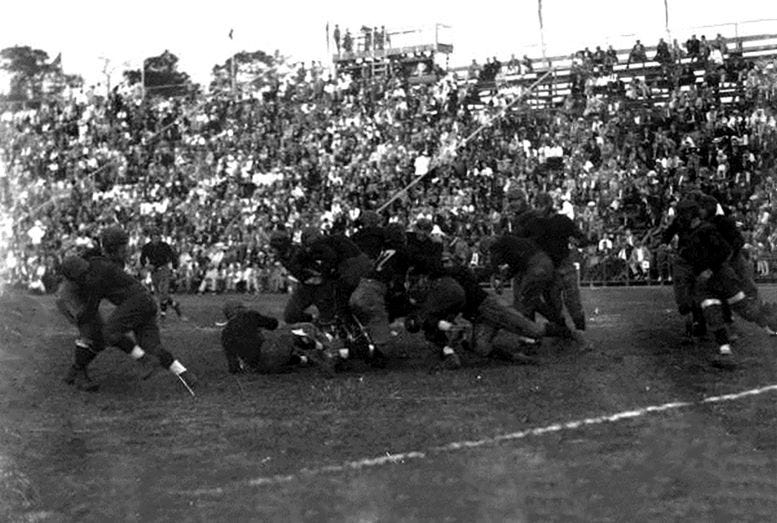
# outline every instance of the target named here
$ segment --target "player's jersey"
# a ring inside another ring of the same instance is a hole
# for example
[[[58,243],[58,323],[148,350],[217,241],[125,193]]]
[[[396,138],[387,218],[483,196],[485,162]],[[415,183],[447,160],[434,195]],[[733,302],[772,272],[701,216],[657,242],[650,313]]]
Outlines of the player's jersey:
[[[698,274],[708,269],[715,271],[721,267],[731,256],[732,250],[714,225],[706,222],[691,230],[686,247],[679,254],[691,264],[695,273]]]
[[[298,245],[290,245],[288,249],[282,252],[277,258],[290,275],[299,281],[304,282],[309,276],[309,275],[304,266],[304,251],[302,247]]]
[[[744,238],[734,220],[728,216],[720,215],[715,215],[709,221],[714,225],[723,238],[731,247],[733,256],[737,255],[745,244]]]
[[[140,262],[144,267],[148,262],[155,268],[161,267],[171,263],[175,269],[177,266],[177,259],[171,247],[167,243],[159,241],[159,243],[155,244],[151,242],[144,245],[141,251]]]
[[[240,371],[240,360],[253,369],[259,371],[271,363],[272,355],[271,347],[263,347],[266,335],[263,329],[272,330],[276,329],[279,323],[277,319],[263,315],[257,311],[247,309],[238,311],[234,317],[229,321],[222,331],[221,336],[221,342],[228,364],[229,372],[234,373]],[[288,352],[285,359],[288,360]]]
[[[569,238],[573,237],[584,241],[585,237],[571,219],[564,215],[558,214],[547,216],[535,214],[526,220],[520,232],[530,239],[534,240],[539,247],[549,255],[555,266],[559,266],[569,255]]]
[[[383,227],[374,226],[362,228],[350,237],[354,244],[372,260],[376,260],[383,249],[383,245],[385,241],[385,235]]]
[[[678,238],[678,250],[681,254],[686,249],[691,232],[691,231],[681,226],[679,221],[676,217],[670,225],[666,228],[662,234],[662,243],[669,244],[676,235]]]
[[[528,266],[528,261],[538,253],[542,252],[540,248],[533,240],[512,235],[502,235],[490,246],[492,267],[496,269],[504,264],[508,264],[511,275],[520,274],[524,272]]]
[[[444,274],[453,278],[464,290],[466,303],[462,311],[464,317],[471,320],[477,317],[478,309],[484,300],[488,297],[488,293],[481,287],[474,272],[469,268],[459,265],[444,268]]]
[[[394,286],[398,281],[403,283],[409,266],[409,261],[407,249],[403,246],[396,246],[394,249],[386,245],[380,252],[373,263],[373,268],[367,275],[367,277],[383,282],[390,287]]]
[[[442,273],[442,260],[443,248],[442,244],[433,241],[429,238],[425,238],[421,237],[416,234],[409,234],[407,238],[407,244],[409,263],[414,273],[424,274],[434,277]]]
[[[338,234],[324,237],[313,242],[304,255],[305,262],[304,263],[305,268],[319,274],[324,278],[328,278],[335,279],[339,276],[338,271],[340,264],[346,260],[357,257],[362,253],[353,241],[343,235]]]

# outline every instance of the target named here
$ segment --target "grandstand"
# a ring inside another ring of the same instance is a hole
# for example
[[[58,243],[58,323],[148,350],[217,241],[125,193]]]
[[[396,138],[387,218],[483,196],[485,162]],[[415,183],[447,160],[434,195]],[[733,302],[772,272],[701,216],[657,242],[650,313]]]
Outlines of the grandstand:
[[[668,276],[660,271],[672,254],[662,253],[654,232],[669,220],[672,205],[681,191],[698,186],[714,194],[744,226],[760,276],[771,279],[770,262],[777,242],[771,202],[777,201],[777,188],[770,176],[776,162],[774,59],[777,55],[777,34],[762,33],[727,36],[724,69],[735,63],[736,79],[726,74],[717,92],[704,83],[708,61],[682,58],[670,67],[649,60],[625,65],[631,50],[620,46],[611,75],[619,89],[597,90],[600,72],[568,55],[533,60],[534,72],[515,73],[504,63],[492,78],[464,78],[460,68],[441,73],[430,68],[452,50],[438,25],[425,31],[390,31],[382,49],[358,47],[333,57],[339,76],[329,80],[324,69],[298,66],[264,70],[265,84],[245,86],[237,100],[233,91],[216,91],[183,99],[139,98],[137,92],[116,88],[109,98],[85,91],[24,111],[7,110],[2,116],[3,205],[6,212],[5,280],[22,285],[39,280],[39,273],[54,274],[64,243],[88,241],[95,228],[118,220],[129,227],[135,245],[142,241],[150,225],[157,226],[189,261],[178,288],[195,290],[208,269],[226,281],[228,272],[261,274],[276,282],[275,262],[264,247],[269,231],[282,226],[298,231],[303,224],[316,219],[325,227],[350,230],[360,209],[377,207],[414,178],[416,159],[438,155],[442,148],[471,134],[524,93],[526,97],[459,151],[457,157],[419,179],[423,182],[389,208],[392,218],[409,225],[419,216],[431,216],[449,241],[460,239],[462,261],[471,262],[480,248],[480,239],[499,231],[506,185],[519,183],[531,194],[549,190],[590,236],[593,247],[581,257],[581,277],[588,283],[666,282]],[[631,256],[638,240],[647,241],[651,268],[647,274],[632,268]],[[691,83],[669,81],[668,70],[688,66],[694,78]],[[525,90],[551,68],[554,74],[530,93]],[[630,89],[638,81],[649,84],[649,90]],[[649,59],[655,55],[655,47],[646,48]],[[380,67],[388,61],[394,74]]]
[[[338,74],[351,74],[358,77],[380,77],[396,75],[407,76],[409,83],[434,83],[438,78],[436,63],[440,55],[446,56],[453,52],[453,44],[442,42],[447,26],[438,23],[431,27],[418,27],[392,31],[376,36],[370,31],[372,41],[380,41],[379,45],[365,46],[365,35],[358,39],[356,49],[334,54],[332,59]]]
[[[573,93],[575,78],[578,74],[573,54],[531,58],[534,65],[533,72],[504,74],[497,79],[486,81],[474,79],[467,79],[467,83],[473,85],[483,99],[488,100],[491,95],[500,90],[518,87],[527,87],[549,69],[554,71],[551,81],[543,83],[533,92],[529,104],[539,108],[556,107],[563,103],[565,99]],[[724,77],[720,87],[720,96],[723,103],[733,102],[742,89],[741,82],[736,82],[736,69],[732,69],[732,62],[737,61],[737,67],[748,61],[773,59],[777,54],[777,34],[770,33],[723,37],[724,41],[730,50],[727,60],[726,69],[734,73]],[[622,47],[615,50],[618,62],[612,67],[611,74],[626,86],[636,78],[651,85],[653,103],[658,104],[668,101],[670,88],[665,81],[665,71],[660,63],[651,58],[644,62],[628,63],[631,49]],[[686,57],[678,59],[676,66],[689,66],[694,78],[693,83],[700,84],[704,82],[707,71],[706,62]],[[655,57],[657,46],[645,46],[648,57]],[[453,69],[456,73],[465,74],[468,66],[461,66]],[[596,72],[589,70],[589,75],[599,76],[605,74],[600,66]],[[686,87],[692,82],[685,82]]]

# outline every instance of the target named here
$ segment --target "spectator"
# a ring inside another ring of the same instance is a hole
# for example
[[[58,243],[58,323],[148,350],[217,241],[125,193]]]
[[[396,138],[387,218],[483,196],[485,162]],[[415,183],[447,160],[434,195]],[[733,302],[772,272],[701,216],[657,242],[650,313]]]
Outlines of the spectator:
[[[636,41],[630,52],[629,57],[627,63],[627,69],[631,68],[629,64],[638,62],[642,63],[643,68],[647,58],[646,51],[644,46],[640,40],[636,40]]]
[[[336,49],[337,54],[340,55],[341,49],[341,34],[340,29],[338,24],[335,24],[335,26],[333,32],[333,37]]]

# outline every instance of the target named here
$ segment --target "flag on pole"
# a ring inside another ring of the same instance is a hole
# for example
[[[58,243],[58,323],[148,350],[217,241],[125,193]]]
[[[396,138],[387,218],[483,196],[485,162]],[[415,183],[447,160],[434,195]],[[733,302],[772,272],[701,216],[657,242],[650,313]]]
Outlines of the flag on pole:
[[[668,4],[668,0],[664,0],[665,12],[665,28],[667,33],[669,33],[669,15]]]
[[[542,0],[538,0],[538,11],[539,25],[541,30],[543,30],[543,25],[542,6]]]
[[[325,29],[326,35],[326,43],[327,55],[331,54],[330,53],[330,26],[328,21],[327,21]]]
[[[540,29],[541,45],[542,54],[544,63],[546,60],[546,48],[544,36],[544,28],[542,12],[542,0],[538,0],[538,16]]]
[[[230,40],[233,40],[233,37],[234,29],[231,28],[229,32],[228,36]]]

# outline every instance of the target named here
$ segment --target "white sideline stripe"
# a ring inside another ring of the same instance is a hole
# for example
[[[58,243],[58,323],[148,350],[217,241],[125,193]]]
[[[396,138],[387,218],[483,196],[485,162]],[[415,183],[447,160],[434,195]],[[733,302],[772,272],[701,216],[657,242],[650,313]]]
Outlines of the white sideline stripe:
[[[655,412],[663,412],[698,405],[738,400],[745,397],[759,395],[777,390],[776,384],[735,393],[708,397],[696,402],[672,402],[606,415],[550,425],[477,440],[454,442],[431,448],[426,451],[411,451],[368,458],[309,469],[301,469],[297,474],[279,475],[256,478],[248,481],[248,486],[259,486],[292,482],[296,479],[327,473],[335,473],[403,462],[407,460],[425,458],[427,455],[480,447],[504,441],[510,441],[588,426],[636,418]],[[189,494],[198,495],[222,494],[225,489],[221,487],[188,491]]]

